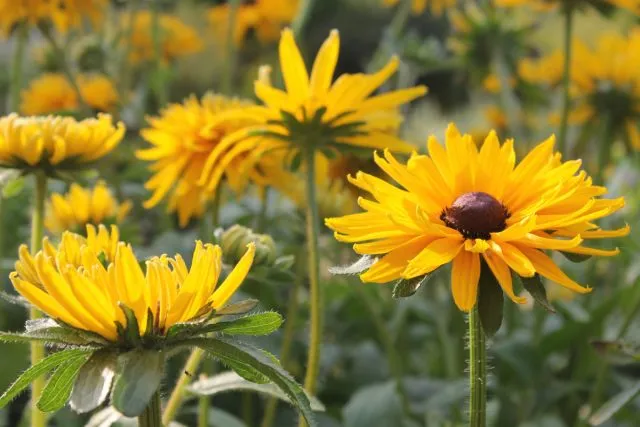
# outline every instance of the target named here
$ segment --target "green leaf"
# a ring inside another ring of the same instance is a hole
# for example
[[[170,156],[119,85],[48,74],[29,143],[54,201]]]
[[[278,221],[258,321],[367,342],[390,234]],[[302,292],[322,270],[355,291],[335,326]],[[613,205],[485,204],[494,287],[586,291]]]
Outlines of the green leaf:
[[[548,311],[552,313],[556,312],[553,306],[549,302],[547,298],[546,289],[543,284],[539,275],[537,273],[532,277],[523,277],[519,276],[525,290],[527,290],[538,304],[539,304]]]
[[[258,304],[260,302],[256,299],[248,299],[236,303],[228,304],[221,308],[215,311],[215,315],[237,315],[244,314],[254,309]]]
[[[74,383],[82,367],[92,354],[86,353],[68,359],[61,363],[52,375],[47,383],[36,406],[43,412],[54,412],[62,408],[66,403],[71,395]]]
[[[428,282],[434,272],[428,274],[414,278],[410,279],[400,279],[394,286],[392,293],[392,298],[402,298],[409,297],[415,294],[420,287]]]
[[[565,252],[560,251],[561,254],[570,261],[574,263],[580,263],[585,261],[591,258],[592,256],[590,255],[580,254]]]
[[[290,403],[290,398],[272,383],[266,384],[258,384],[246,380],[235,372],[225,372],[192,383],[187,389],[192,393],[199,396],[209,396],[225,392],[240,390],[249,390],[275,397],[279,399]],[[318,399],[307,394],[311,407],[315,411],[324,411],[325,407]]]
[[[109,344],[101,337],[89,332],[85,333],[76,329],[60,326],[46,328],[38,329],[21,333],[0,332],[0,341],[5,342],[45,342],[50,344],[54,344],[67,346],[71,345],[88,346],[92,346],[96,347]]]
[[[15,305],[19,305],[28,309],[32,308],[32,305],[26,299],[21,296],[17,295],[13,295],[3,291],[0,291],[0,299]]]
[[[151,398],[160,385],[164,370],[164,356],[162,352],[150,350],[152,351],[133,350],[120,356],[118,362],[122,367],[116,380],[111,399],[112,405],[125,416],[132,417],[138,416],[143,412]]]
[[[329,267],[328,271],[332,274],[337,275],[354,275],[359,274],[371,267],[379,259],[376,257],[372,257],[368,255],[365,255],[351,265],[343,266],[339,266]]]
[[[141,339],[139,327],[137,319],[133,310],[128,307],[119,301],[118,305],[123,312],[125,316],[126,320],[126,326],[124,329],[124,338],[126,343],[131,345],[134,347],[141,347]]]
[[[83,413],[91,411],[100,406],[107,397],[110,390],[114,375],[116,358],[114,352],[104,351],[96,351],[87,362],[82,367],[74,386],[70,401],[70,405],[73,410],[79,413]]]
[[[310,427],[317,426],[313,416],[309,401],[301,386],[278,364],[264,352],[254,347],[234,340],[223,338],[213,339],[193,339],[186,345],[193,346],[198,346],[234,370],[234,366],[243,366],[246,371],[253,371],[268,378],[273,382],[286,394],[301,413]]]
[[[503,316],[504,297],[502,289],[490,269],[483,261],[481,267],[481,273],[478,286],[478,312],[483,330],[488,337],[492,337],[499,329],[501,325]]]
[[[55,369],[64,362],[84,354],[90,354],[93,350],[81,349],[70,349],[55,353],[43,359],[39,362],[28,369],[21,375],[16,380],[0,397],[0,408],[5,406],[15,397],[26,388],[37,378]]]
[[[208,325],[201,329],[199,333],[220,332],[231,335],[251,335],[255,336],[262,335],[268,335],[279,329],[283,321],[282,316],[275,312],[267,312],[250,315],[227,321],[221,321]]]
[[[608,420],[625,405],[633,400],[636,396],[640,395],[640,381],[638,381],[630,387],[614,396],[595,412],[589,419],[589,423],[593,426],[597,426],[607,421]]]
[[[396,383],[390,381],[385,383],[369,385],[358,390],[344,407],[342,412],[345,427],[379,427],[402,426],[398,421],[402,419],[403,413],[401,402],[398,396]]]
[[[6,199],[14,197],[20,194],[24,188],[25,184],[25,179],[21,175],[20,177],[16,177],[8,181],[2,188],[2,196]]]

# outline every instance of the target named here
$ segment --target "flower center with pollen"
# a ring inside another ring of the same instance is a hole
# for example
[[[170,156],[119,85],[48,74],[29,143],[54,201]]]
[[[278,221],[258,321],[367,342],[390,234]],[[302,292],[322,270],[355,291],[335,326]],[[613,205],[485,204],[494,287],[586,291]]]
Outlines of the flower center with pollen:
[[[478,238],[488,240],[491,232],[500,232],[506,228],[506,219],[510,216],[506,208],[499,201],[489,194],[482,192],[469,192],[461,195],[453,202],[451,206],[444,209],[439,218],[449,227],[459,231],[465,238],[472,239]]]

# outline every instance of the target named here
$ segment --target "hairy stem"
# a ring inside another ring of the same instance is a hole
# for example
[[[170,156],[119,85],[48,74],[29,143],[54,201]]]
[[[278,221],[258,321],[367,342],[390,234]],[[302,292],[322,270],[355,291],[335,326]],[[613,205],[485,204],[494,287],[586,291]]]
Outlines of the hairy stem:
[[[226,58],[222,84],[222,93],[229,95],[233,92],[233,83],[236,72],[237,60],[237,54],[234,36],[238,12],[241,2],[240,0],[229,0],[228,3],[229,10],[227,20],[226,49]]]
[[[470,383],[469,414],[469,427],[485,427],[486,423],[486,351],[485,335],[481,327],[477,306],[470,311],[468,318],[469,375]]]
[[[162,418],[163,425],[168,426],[175,418],[183,402],[186,388],[189,383],[192,376],[196,373],[205,354],[203,350],[196,348],[192,352],[187,360],[183,369],[166,405]]]

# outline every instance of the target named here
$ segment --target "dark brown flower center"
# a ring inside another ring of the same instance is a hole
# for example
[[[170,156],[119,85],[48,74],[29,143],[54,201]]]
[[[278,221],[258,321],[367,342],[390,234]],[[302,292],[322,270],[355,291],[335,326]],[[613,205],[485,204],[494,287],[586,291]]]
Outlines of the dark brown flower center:
[[[489,239],[492,232],[498,232],[506,229],[506,219],[510,216],[506,208],[497,200],[492,196],[483,192],[469,192],[461,195],[453,202],[451,206],[444,209],[439,218],[449,227],[458,230],[465,238],[474,239],[478,238],[485,239]]]

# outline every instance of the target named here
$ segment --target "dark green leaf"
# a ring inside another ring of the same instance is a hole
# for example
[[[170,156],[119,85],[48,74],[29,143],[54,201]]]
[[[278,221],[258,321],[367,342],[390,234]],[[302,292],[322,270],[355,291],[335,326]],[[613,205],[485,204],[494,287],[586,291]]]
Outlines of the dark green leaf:
[[[119,301],[118,305],[125,315],[126,323],[124,330],[124,337],[126,342],[134,347],[139,347],[141,344],[141,339],[139,327],[137,319],[134,312],[128,307]]]
[[[483,262],[481,266],[481,273],[478,286],[478,313],[483,330],[488,337],[492,337],[499,329],[502,324],[504,300],[503,292],[495,277],[488,266]]]
[[[70,401],[70,405],[73,410],[79,413],[89,412],[100,406],[104,401],[108,395],[114,375],[116,358],[114,353],[105,351],[96,351],[87,362],[82,367],[74,386]]]
[[[208,325],[201,329],[199,333],[220,332],[231,335],[268,335],[279,329],[283,321],[282,316],[275,312],[266,312],[251,315],[227,321],[221,321]]]
[[[433,273],[425,275],[410,279],[400,279],[394,286],[392,293],[392,298],[402,298],[409,297],[415,294],[420,287],[428,282]]]
[[[353,275],[361,273],[372,266],[379,259],[376,257],[372,257],[368,255],[365,255],[351,265],[343,266],[339,266],[329,267],[329,273],[336,275]]]
[[[234,340],[223,338],[215,339],[194,339],[185,344],[198,346],[233,369],[238,366],[243,366],[246,371],[253,371],[268,378],[273,382],[290,398],[294,405],[298,408],[310,427],[317,426],[307,397],[303,390],[285,370],[263,351],[251,346]]]
[[[74,383],[82,367],[92,354],[87,353],[75,356],[62,362],[51,376],[36,406],[43,412],[54,412],[62,408],[66,403],[71,395]]]
[[[239,315],[244,314],[254,309],[258,305],[259,301],[255,299],[248,299],[236,303],[228,304],[221,308],[216,311],[215,315]]]
[[[638,381],[630,387],[614,396],[595,412],[589,419],[589,423],[593,426],[597,426],[607,421],[608,420],[625,405],[633,400],[636,396],[640,395],[640,381]]]
[[[34,380],[58,367],[67,360],[76,358],[80,355],[89,354],[93,351],[84,349],[70,349],[55,353],[45,358],[25,371],[4,393],[0,398],[0,408],[5,406]]]
[[[585,261],[591,258],[592,256],[590,255],[580,254],[565,252],[560,251],[561,254],[570,261],[576,263],[580,263]]]
[[[143,412],[151,398],[160,385],[164,370],[164,356],[162,352],[158,351],[148,351],[134,350],[120,356],[119,363],[122,367],[116,380],[113,391],[111,401],[112,405],[125,416],[132,417],[137,416]]]
[[[519,277],[523,285],[524,289],[528,291],[537,303],[539,304],[548,311],[554,313],[556,312],[553,306],[549,302],[547,298],[546,289],[543,284],[539,275],[537,273],[532,277]]]

